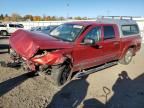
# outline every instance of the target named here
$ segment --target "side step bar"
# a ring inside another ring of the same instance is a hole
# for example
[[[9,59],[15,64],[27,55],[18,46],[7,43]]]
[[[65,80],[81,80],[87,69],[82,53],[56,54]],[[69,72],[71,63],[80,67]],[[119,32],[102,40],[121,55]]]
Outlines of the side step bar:
[[[91,74],[104,69],[118,64],[118,61],[116,61],[112,62],[106,63],[100,66],[87,70],[83,70],[82,72],[79,72],[73,77],[78,78],[89,75],[90,74]]]

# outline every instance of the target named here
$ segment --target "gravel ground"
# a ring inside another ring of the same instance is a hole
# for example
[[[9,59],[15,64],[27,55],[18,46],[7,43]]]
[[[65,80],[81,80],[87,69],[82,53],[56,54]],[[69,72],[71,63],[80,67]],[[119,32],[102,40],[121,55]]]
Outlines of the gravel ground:
[[[142,47],[141,51],[134,57],[132,62],[128,65],[121,65],[119,64],[110,68],[100,71],[90,75],[86,78],[73,80],[68,83],[62,87],[57,87],[53,85],[49,77],[44,75],[36,77],[28,77],[25,72],[21,69],[14,69],[10,68],[0,67],[0,108],[57,108],[144,108],[144,83],[143,85],[144,79],[144,47]],[[7,39],[0,39],[0,61],[6,61],[9,59],[9,55],[7,53],[6,44],[8,43]]]

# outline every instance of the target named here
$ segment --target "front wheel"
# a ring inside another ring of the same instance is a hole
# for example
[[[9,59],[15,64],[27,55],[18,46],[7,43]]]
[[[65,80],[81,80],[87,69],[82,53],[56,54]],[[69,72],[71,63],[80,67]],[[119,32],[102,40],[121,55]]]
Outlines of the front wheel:
[[[51,75],[54,83],[59,86],[62,85],[67,82],[68,79],[71,71],[71,68],[69,64],[65,64],[61,65],[52,67],[52,70]]]
[[[120,63],[125,65],[129,64],[132,60],[133,56],[133,48],[129,48],[126,52],[122,59],[119,61]]]

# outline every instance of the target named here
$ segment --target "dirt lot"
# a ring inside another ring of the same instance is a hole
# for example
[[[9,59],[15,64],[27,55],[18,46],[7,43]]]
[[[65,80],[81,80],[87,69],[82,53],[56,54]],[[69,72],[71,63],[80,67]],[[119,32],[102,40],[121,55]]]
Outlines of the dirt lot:
[[[0,108],[46,108],[44,107],[51,108],[144,108],[144,45],[140,52],[135,56],[130,64],[125,66],[120,64],[104,70],[95,73],[90,75],[86,78],[81,79],[73,80],[64,86],[60,88],[58,88],[51,83],[49,76],[44,75],[36,77],[27,77],[25,72],[21,69],[15,69],[0,67]],[[0,39],[0,61],[5,61],[9,59],[7,52],[7,39]]]

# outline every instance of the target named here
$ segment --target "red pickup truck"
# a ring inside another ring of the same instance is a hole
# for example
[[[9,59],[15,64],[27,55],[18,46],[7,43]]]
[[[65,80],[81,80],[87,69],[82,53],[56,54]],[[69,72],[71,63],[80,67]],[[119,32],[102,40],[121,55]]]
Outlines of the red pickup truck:
[[[89,73],[114,65],[118,61],[123,64],[128,64],[131,62],[132,58],[141,47],[141,38],[138,26],[136,22],[132,20],[126,19],[108,19],[104,18],[102,19],[98,19],[95,21],[89,21],[71,22],[63,24],[59,26],[50,32],[49,35],[33,32],[23,30],[19,30],[12,34],[10,38],[11,54],[14,62],[21,63],[26,70],[36,73],[43,72],[47,73],[52,76],[52,77],[57,84],[60,85],[64,84],[72,75],[72,73],[77,72],[84,74]]]

